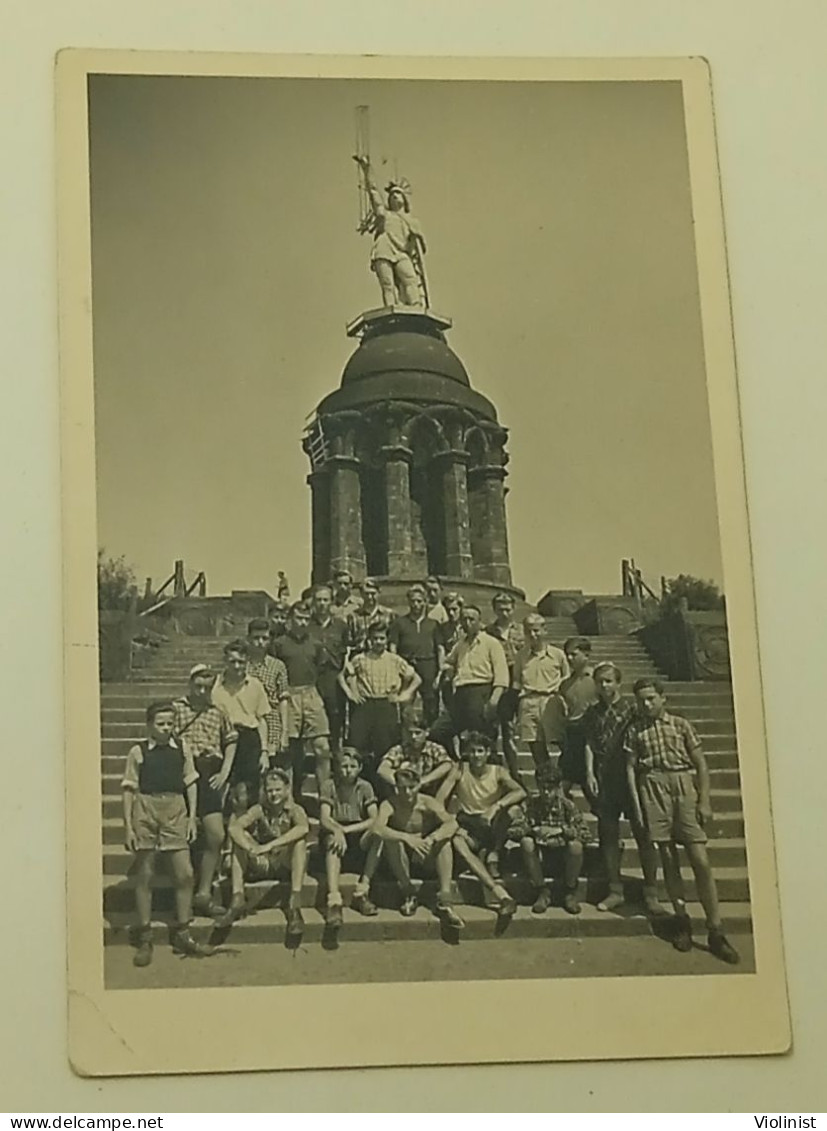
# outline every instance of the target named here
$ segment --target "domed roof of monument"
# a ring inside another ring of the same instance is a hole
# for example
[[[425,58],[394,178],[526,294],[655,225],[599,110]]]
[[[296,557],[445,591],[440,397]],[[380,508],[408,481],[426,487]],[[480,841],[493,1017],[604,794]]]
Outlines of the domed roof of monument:
[[[467,372],[459,358],[441,337],[410,331],[399,330],[365,338],[346,364],[342,378],[342,387],[364,378],[385,374],[406,372],[429,374],[450,379],[468,387],[470,382]]]

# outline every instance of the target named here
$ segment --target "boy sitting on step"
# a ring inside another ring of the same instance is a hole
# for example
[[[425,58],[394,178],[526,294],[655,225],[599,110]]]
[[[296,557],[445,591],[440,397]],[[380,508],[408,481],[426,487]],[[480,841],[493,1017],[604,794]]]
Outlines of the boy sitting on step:
[[[565,851],[563,908],[571,915],[579,914],[581,910],[577,892],[583,862],[584,846],[592,839],[587,822],[575,803],[564,792],[559,767],[549,762],[541,764],[535,772],[539,794],[530,796],[515,816],[508,833],[508,839],[519,840],[527,873],[535,888],[535,900],[531,911],[536,914],[544,914],[551,904],[551,896],[538,849],[562,847]]]
[[[692,949],[691,921],[686,909],[685,894],[676,845],[683,845],[694,875],[699,898],[705,913],[710,953],[730,964],[737,964],[740,957],[723,933],[716,884],[706,849],[707,835],[704,827],[712,820],[708,767],[697,734],[687,719],[667,711],[664,687],[658,680],[641,678],[632,686],[639,712],[627,729],[623,747],[626,759],[628,784],[636,822],[646,824],[651,841],[660,851],[666,888],[675,912],[673,945],[677,951],[687,952]]]
[[[515,807],[526,798],[526,792],[512,777],[505,767],[491,763],[493,745],[489,735],[469,730],[460,737],[460,751],[464,762],[452,768],[438,792],[437,800],[456,816],[460,831],[453,841],[456,851],[498,903],[499,915],[506,917],[514,914],[517,905],[500,882],[500,853],[507,838],[510,823],[520,812]]]
[[[338,929],[342,924],[342,897],[340,889],[340,875],[346,863],[360,874],[350,904],[352,909],[366,916],[376,916],[378,910],[369,897],[370,885],[381,854],[382,842],[370,832],[378,813],[378,806],[373,786],[360,775],[363,760],[354,748],[345,747],[333,760],[333,778],[321,785],[320,800],[321,843],[325,852],[325,869],[328,889],[326,919],[328,926]]]
[[[451,841],[457,830],[456,820],[446,812],[441,803],[419,790],[419,774],[415,767],[403,763],[395,773],[395,793],[381,804],[374,830],[383,843],[385,856],[400,886],[402,897],[400,912],[405,917],[414,916],[418,905],[418,899],[411,877],[411,866],[413,862],[423,869],[436,873],[439,885],[436,912],[445,925],[455,930],[463,929],[465,923],[453,908],[453,857]]]
[[[429,739],[429,732],[424,722],[422,711],[411,705],[402,711],[402,743],[390,748],[380,762],[376,776],[389,794],[395,790],[395,774],[401,764],[407,763],[416,768],[420,775],[420,790],[433,795],[454,764],[446,749],[441,745]]]
[[[289,878],[291,889],[287,912],[287,938],[301,938],[304,922],[301,910],[301,898],[306,869],[309,826],[306,811],[292,800],[290,774],[283,769],[274,768],[265,772],[262,782],[263,799],[242,813],[233,815],[229,824],[229,835],[233,845],[231,872],[232,884],[232,899],[227,915],[218,923],[226,927],[245,912],[244,882]]]
[[[196,836],[196,785],[198,774],[191,758],[173,738],[175,711],[171,702],[154,702],[146,711],[148,738],[133,746],[128,753],[122,787],[126,848],[136,855],[136,875],[135,896],[138,921],[136,934],[137,948],[133,961],[135,966],[144,967],[152,961],[153,946],[151,928],[151,884],[156,853],[166,853],[171,865],[175,888],[176,922],[170,935],[174,953],[202,958],[213,953],[213,949],[195,941],[189,931],[194,880],[189,846]]]

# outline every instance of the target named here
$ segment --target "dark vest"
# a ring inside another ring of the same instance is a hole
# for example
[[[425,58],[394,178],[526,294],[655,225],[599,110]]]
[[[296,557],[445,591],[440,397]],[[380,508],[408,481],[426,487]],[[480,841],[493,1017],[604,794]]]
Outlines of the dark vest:
[[[139,792],[143,794],[158,794],[163,793],[184,794],[184,755],[180,747],[164,746],[155,746],[150,751],[148,741],[144,741],[139,744],[144,758],[139,768]]]

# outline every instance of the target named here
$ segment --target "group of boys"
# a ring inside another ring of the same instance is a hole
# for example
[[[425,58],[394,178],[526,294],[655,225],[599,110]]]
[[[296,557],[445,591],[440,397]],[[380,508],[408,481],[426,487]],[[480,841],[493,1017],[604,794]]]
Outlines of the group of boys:
[[[246,638],[227,643],[221,673],[196,664],[185,697],[149,706],[147,739],[130,749],[123,781],[126,846],[136,853],[137,966],[152,961],[151,880],[156,850],[169,854],[175,887],[176,921],[172,931],[173,950],[196,957],[212,953],[189,932],[193,913],[227,927],[245,912],[245,881],[289,878],[286,934],[296,940],[303,933],[302,898],[311,828],[303,798],[305,756],[312,753],[319,808],[319,841],[325,860],[327,925],[336,931],[343,923],[340,875],[347,870],[359,875],[349,906],[366,917],[379,914],[369,892],[382,858],[399,884],[402,916],[417,909],[416,873],[435,873],[438,883],[436,913],[451,930],[465,926],[452,901],[455,860],[482,883],[489,905],[506,921],[517,907],[501,880],[500,857],[508,842],[520,844],[524,870],[534,888],[533,913],[542,914],[552,905],[542,850],[564,850],[563,908],[572,915],[581,912],[577,891],[589,826],[571,794],[577,786],[595,813],[608,890],[597,909],[615,910],[626,901],[620,874],[620,821],[627,817],[637,844],[643,873],[643,900],[648,915],[665,915],[655,893],[659,862],[673,910],[673,946],[682,951],[693,946],[677,846],[685,847],[706,916],[710,951],[728,963],[739,957],[723,933],[704,829],[711,818],[709,776],[699,741],[689,721],[666,710],[664,688],[655,680],[638,680],[632,698],[621,693],[622,672],[612,662],[591,667],[589,638],[571,638],[562,650],[544,640],[544,619],[535,613],[516,623],[514,598],[502,592],[493,599],[494,620],[483,628],[482,611],[430,579],[408,589],[408,612],[396,617],[380,603],[377,584],[367,580],[358,596],[349,573],[341,570],[331,585],[317,585],[292,606],[277,605],[269,620],[251,620]],[[517,742],[532,751],[538,792],[527,795],[517,763]],[[232,897],[226,909],[213,895],[223,854],[228,860]],[[200,824],[202,850],[196,884],[189,850]]]

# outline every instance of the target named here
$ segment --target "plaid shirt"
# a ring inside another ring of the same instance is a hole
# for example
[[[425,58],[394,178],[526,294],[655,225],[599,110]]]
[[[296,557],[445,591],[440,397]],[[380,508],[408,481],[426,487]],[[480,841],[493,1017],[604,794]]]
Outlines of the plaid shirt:
[[[259,680],[263,685],[272,709],[267,716],[268,747],[272,750],[279,750],[281,738],[281,715],[278,704],[288,698],[288,681],[286,665],[282,661],[266,654],[261,661],[248,661],[248,674]]]
[[[659,719],[636,717],[629,726],[623,746],[624,752],[641,772],[658,771],[690,771],[694,769],[691,753],[700,749],[701,743],[691,723],[685,718],[664,711]]]
[[[237,732],[226,713],[221,708],[211,705],[201,710],[194,708],[186,697],[174,701],[174,733],[180,742],[186,754],[194,758],[205,753],[221,756],[226,747],[237,741]]]
[[[408,683],[416,674],[410,664],[397,654],[386,651],[379,656],[374,656],[367,653],[356,654],[347,664],[345,670],[347,676],[355,678],[356,691],[365,699],[385,699],[400,692],[404,684]]]
[[[373,623],[380,623],[385,627],[389,629],[395,615],[391,609],[378,603],[375,608],[368,612],[363,607],[351,613],[348,618],[349,646],[354,651],[364,651],[367,646],[367,630]]]
[[[512,670],[517,656],[527,644],[523,626],[515,622],[511,622],[504,629],[494,621],[485,627],[485,632],[499,640],[504,649],[509,669]]]
[[[439,766],[452,761],[445,748],[427,739],[419,756],[406,754],[402,746],[398,745],[390,748],[384,756],[381,764],[386,766],[394,772],[404,763],[409,763],[417,767],[422,777],[429,775],[433,770]]]
[[[632,697],[620,696],[614,703],[606,704],[600,700],[589,707],[584,716],[584,725],[587,741],[598,763],[613,761],[617,758],[623,758],[623,743],[628,728],[637,711],[636,705]]]

